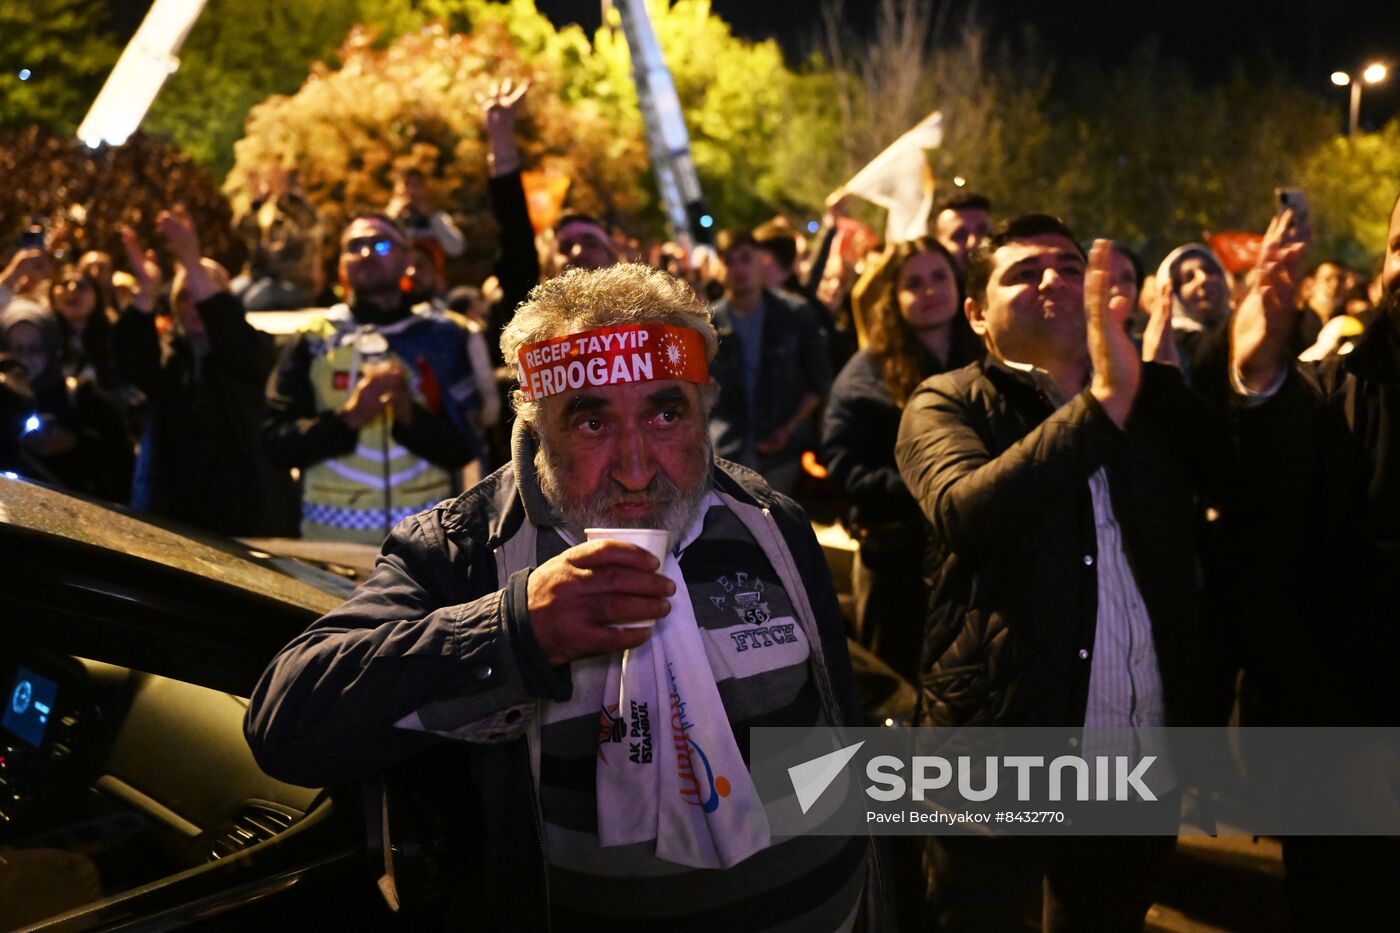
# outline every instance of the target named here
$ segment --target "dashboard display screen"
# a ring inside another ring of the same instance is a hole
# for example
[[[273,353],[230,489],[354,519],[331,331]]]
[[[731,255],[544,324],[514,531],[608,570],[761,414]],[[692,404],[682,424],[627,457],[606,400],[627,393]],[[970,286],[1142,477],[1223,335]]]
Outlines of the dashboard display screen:
[[[51,716],[57,688],[54,681],[36,674],[24,667],[20,667],[5,696],[5,705],[0,725],[26,743],[37,748],[41,745],[46,726]]]

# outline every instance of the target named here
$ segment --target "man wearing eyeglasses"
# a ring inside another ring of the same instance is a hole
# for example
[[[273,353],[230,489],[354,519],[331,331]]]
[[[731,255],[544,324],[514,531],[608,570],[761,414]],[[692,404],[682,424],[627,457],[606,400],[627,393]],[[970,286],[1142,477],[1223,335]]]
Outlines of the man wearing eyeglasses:
[[[330,308],[305,327],[283,357],[269,395],[264,437],[275,465],[302,471],[302,537],[378,544],[399,521],[454,494],[452,474],[476,457],[477,440],[467,417],[481,403],[460,331],[450,322],[414,314],[406,286],[412,254],[404,234],[384,215],[365,214],[354,217],[342,234],[338,270],[347,301]]]

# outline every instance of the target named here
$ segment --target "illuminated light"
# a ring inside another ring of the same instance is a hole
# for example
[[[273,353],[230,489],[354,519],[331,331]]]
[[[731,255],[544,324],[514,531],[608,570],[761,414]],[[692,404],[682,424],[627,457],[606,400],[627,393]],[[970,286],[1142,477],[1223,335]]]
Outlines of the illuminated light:
[[[1367,83],[1374,84],[1384,80],[1387,76],[1388,70],[1385,65],[1378,63],[1373,63],[1363,71],[1362,76]]]
[[[32,74],[31,70],[27,68],[23,68],[18,72],[18,76],[21,81],[26,81],[30,78]]]
[[[36,415],[30,415],[24,423],[23,433],[28,434],[38,430],[41,425],[40,418]]]
[[[4,471],[2,475],[7,479],[14,480],[19,479],[18,474],[10,471]]]
[[[953,184],[957,187],[962,187],[966,185],[966,179],[962,176],[955,176],[953,179]]]
[[[1331,80],[1333,84],[1340,87],[1350,84],[1351,78],[1346,72],[1336,71],[1331,74]]]
[[[895,723],[892,718],[886,718],[884,721],[884,726],[889,727],[893,727]]]
[[[707,229],[712,227],[714,223],[714,220],[712,216],[708,214],[700,215],[699,222],[700,226]]]
[[[807,225],[807,231],[812,234],[817,233],[820,228],[820,224],[816,221],[809,221]]]
[[[809,475],[817,479],[825,479],[828,475],[828,471],[824,465],[818,460],[816,452],[809,450],[803,453],[800,460],[803,470]]]
[[[120,146],[138,128],[164,82],[179,66],[178,51],[207,0],[155,0],[137,31],[123,51],[78,129],[78,137],[91,149],[104,142]]]

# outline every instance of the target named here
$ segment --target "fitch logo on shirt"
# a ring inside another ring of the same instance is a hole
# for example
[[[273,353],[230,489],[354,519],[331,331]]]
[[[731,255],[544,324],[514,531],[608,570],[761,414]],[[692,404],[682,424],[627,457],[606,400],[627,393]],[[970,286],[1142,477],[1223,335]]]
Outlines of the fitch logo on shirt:
[[[743,572],[737,572],[731,577],[725,574],[714,581],[725,591],[726,596],[711,596],[710,601],[715,608],[722,611],[730,602],[734,603],[730,607],[744,624],[753,625],[762,625],[768,622],[772,617],[769,603],[763,599],[764,584],[762,580]],[[748,585],[752,578],[752,587]]]

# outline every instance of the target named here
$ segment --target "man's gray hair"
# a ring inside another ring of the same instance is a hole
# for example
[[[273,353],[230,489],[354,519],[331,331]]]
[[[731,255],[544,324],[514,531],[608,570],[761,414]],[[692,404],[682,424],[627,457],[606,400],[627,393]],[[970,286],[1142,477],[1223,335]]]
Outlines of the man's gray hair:
[[[683,282],[666,273],[641,264],[620,264],[597,270],[575,269],[537,285],[518,309],[500,337],[502,355],[519,382],[521,375],[518,353],[521,348],[543,340],[599,328],[632,324],[665,324],[696,329],[705,340],[707,362],[713,361],[719,340],[707,305]],[[512,403],[519,418],[530,423],[538,420],[538,402],[527,401],[517,387],[512,393]],[[714,382],[700,390],[705,412],[709,411],[717,394]]]

